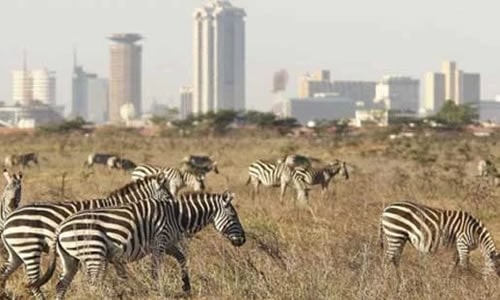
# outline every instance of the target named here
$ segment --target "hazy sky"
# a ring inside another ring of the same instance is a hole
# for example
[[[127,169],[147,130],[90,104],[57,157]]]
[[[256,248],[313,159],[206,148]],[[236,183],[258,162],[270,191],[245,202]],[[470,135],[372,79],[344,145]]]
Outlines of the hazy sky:
[[[295,0],[236,0],[231,3],[246,9],[247,51],[247,108],[268,109],[271,103],[271,78],[275,70],[285,68],[290,72],[289,95],[295,95],[297,78],[302,73],[321,68],[331,69],[333,79],[356,80],[377,80],[385,73],[408,75],[422,79],[425,72],[432,70],[439,71],[442,59],[454,59],[464,71],[482,73],[482,98],[491,98],[500,93],[500,42],[498,14],[500,10],[500,2],[493,0],[472,1],[434,0],[407,1],[395,0],[362,1],[318,0],[299,1]],[[177,104],[179,87],[191,83],[192,69],[192,11],[205,1],[195,0],[0,0],[0,100],[8,100],[11,96],[11,69],[22,66],[22,50],[27,49],[29,67],[35,68],[45,66],[57,72],[57,103],[70,104],[71,98],[72,48],[77,47],[79,61],[87,70],[108,77],[109,43],[104,37],[116,32],[136,32],[144,35],[143,48],[143,97],[146,104],[155,98]]]

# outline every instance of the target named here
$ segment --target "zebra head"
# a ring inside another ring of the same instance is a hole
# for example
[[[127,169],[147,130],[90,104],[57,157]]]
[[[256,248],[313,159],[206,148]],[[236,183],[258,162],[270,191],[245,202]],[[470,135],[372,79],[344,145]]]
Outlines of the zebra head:
[[[159,172],[155,175],[151,176],[154,180],[156,188],[156,198],[160,200],[173,200],[175,199],[174,195],[170,192],[169,187],[169,181],[164,172]],[[148,180],[148,177],[146,177],[142,180]]]
[[[490,260],[490,265],[494,272],[499,276],[500,276],[500,253],[495,251],[496,252],[492,252],[489,256]]]
[[[23,176],[21,172],[17,174],[10,175],[6,169],[4,169],[3,174],[7,182],[6,188],[5,186],[2,197],[2,219],[6,217],[6,215],[15,210],[19,205],[21,199],[22,179]]]
[[[325,171],[331,176],[334,176],[338,174],[343,176],[346,180],[349,179],[348,169],[347,171],[346,163],[337,159],[332,162],[328,164]]]
[[[215,226],[216,230],[223,234],[226,238],[230,240],[233,246],[241,246],[246,242],[245,234],[244,230],[241,224],[237,213],[235,209],[231,203],[234,197],[234,193],[226,191],[222,195],[221,193],[218,203],[218,209],[215,216],[213,221]]]

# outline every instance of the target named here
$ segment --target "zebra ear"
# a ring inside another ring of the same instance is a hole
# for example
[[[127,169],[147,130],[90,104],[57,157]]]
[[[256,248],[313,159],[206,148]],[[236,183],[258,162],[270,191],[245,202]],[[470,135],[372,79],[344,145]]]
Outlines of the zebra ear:
[[[224,205],[227,205],[231,203],[234,198],[235,194],[226,190],[225,192],[224,190],[222,197],[223,195],[223,199]]]
[[[9,185],[12,181],[12,179],[9,174],[6,168],[5,170],[4,168],[3,173],[4,177],[6,180]]]

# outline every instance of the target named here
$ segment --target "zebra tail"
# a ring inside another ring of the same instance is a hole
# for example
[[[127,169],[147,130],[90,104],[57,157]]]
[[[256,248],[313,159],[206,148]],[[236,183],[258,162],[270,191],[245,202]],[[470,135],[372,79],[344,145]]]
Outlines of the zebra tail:
[[[56,247],[59,242],[57,238],[56,237],[56,241],[53,242],[49,250],[49,254],[50,258],[49,266],[46,272],[36,281],[28,285],[29,288],[40,288],[40,287],[48,282],[52,276],[56,268],[56,262],[57,254]]]
[[[384,250],[384,234],[383,229],[382,220],[380,220],[379,229],[379,239],[381,250]]]

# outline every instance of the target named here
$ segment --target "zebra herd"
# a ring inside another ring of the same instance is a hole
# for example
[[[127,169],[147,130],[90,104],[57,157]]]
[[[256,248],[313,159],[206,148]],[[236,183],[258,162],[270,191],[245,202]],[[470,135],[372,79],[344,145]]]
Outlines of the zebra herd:
[[[0,295],[5,295],[5,285],[11,274],[23,264],[29,281],[27,285],[35,299],[46,299],[40,288],[49,281],[56,269],[57,261],[63,266],[56,288],[56,298],[62,300],[81,264],[84,268],[92,288],[102,281],[108,265],[112,264],[120,278],[125,279],[129,276],[125,265],[150,255],[152,260],[153,278],[157,279],[161,256],[166,255],[173,257],[180,266],[183,292],[190,293],[191,285],[186,256],[180,241],[195,234],[210,224],[236,248],[246,243],[245,232],[232,202],[235,197],[232,192],[213,193],[205,192],[204,178],[210,172],[219,173],[217,163],[209,157],[192,155],[185,158],[178,168],[157,167],[145,164],[138,165],[133,169],[131,182],[101,198],[79,201],[53,202],[35,202],[20,207],[23,173],[10,175],[5,169],[3,175],[7,183],[0,200],[0,233],[7,257],[0,270]],[[467,266],[470,251],[479,248],[485,258],[485,272],[494,272],[500,276],[500,256],[490,233],[480,220],[464,211],[442,210],[407,201],[389,203],[381,213],[379,225],[380,244],[385,249],[384,258],[398,268],[404,246],[408,242],[418,251],[425,253],[434,253],[442,247],[455,247],[455,265]],[[297,190],[297,200],[308,201],[310,189],[315,185],[320,185],[324,197],[332,178],[339,176],[349,179],[346,161],[335,160],[321,167],[313,167],[314,159],[300,155],[289,155],[274,162],[256,161],[249,166],[247,184],[252,183],[252,199],[257,194],[260,185],[280,187],[280,198],[282,202],[288,185],[292,185]],[[41,259],[44,252],[50,256],[49,268],[41,275]],[[187,186],[196,192],[179,193],[180,189]]]

